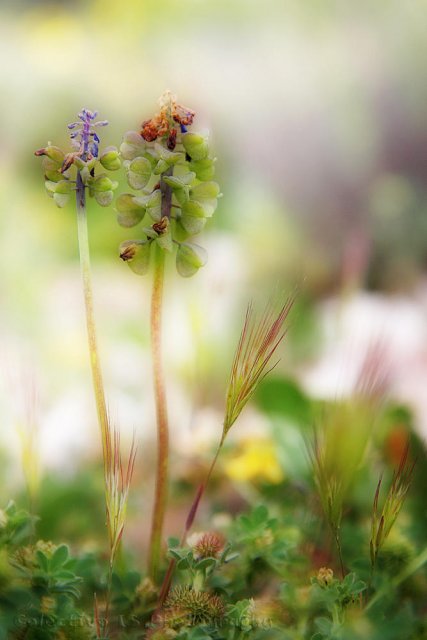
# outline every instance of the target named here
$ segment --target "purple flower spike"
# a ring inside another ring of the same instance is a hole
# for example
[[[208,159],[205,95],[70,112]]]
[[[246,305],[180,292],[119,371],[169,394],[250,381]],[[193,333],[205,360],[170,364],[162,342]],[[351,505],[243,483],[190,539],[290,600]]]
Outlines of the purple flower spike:
[[[88,156],[98,157],[98,144],[100,140],[98,136],[94,131],[94,127],[99,126],[106,126],[109,121],[99,121],[95,123],[92,121],[98,116],[98,111],[91,112],[89,109],[83,108],[77,117],[83,122],[75,122],[68,125],[68,129],[75,129],[77,130],[70,134],[71,139],[78,138],[76,142],[80,157],[84,160],[88,160]]]

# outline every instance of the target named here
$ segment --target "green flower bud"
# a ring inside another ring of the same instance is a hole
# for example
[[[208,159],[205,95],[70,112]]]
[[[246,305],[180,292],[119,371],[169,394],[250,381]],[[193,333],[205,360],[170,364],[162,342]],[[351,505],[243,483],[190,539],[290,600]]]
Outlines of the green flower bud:
[[[144,275],[149,271],[151,241],[133,240],[122,242],[120,248],[120,258],[126,262],[134,273],[140,275]]]
[[[60,170],[62,165],[46,156],[44,156],[42,160],[42,166],[46,176],[48,172],[56,171],[60,172],[58,171]]]
[[[98,204],[105,207],[110,205],[112,203],[114,196],[114,192],[111,190],[107,190],[109,191],[95,192],[94,195],[95,199]]]
[[[192,234],[185,229],[182,224],[181,219],[176,220],[171,220],[172,232],[173,237],[178,243],[183,242],[187,240]]]
[[[122,158],[128,160],[132,160],[135,158],[144,154],[146,147],[145,142],[139,133],[135,131],[128,131],[124,136],[123,141],[120,147],[120,151]]]
[[[160,221],[153,224],[152,229],[156,234],[156,241],[159,246],[166,251],[171,252],[173,247],[170,226],[168,218],[165,215]]]
[[[191,216],[187,216],[183,215],[180,220],[182,227],[191,235],[196,235],[200,233],[203,229],[206,223],[206,218],[199,218]]]
[[[90,172],[90,170],[88,167],[88,163],[79,156],[76,155],[73,162],[79,171],[87,170],[85,171]]]
[[[148,198],[146,209],[147,212],[153,221],[158,222],[161,220],[161,193],[159,189],[156,189]]]
[[[182,142],[185,149],[187,153],[193,161],[199,161],[204,159],[207,157],[209,149],[206,139],[202,136],[198,134],[186,132],[182,137]]]
[[[188,202],[182,205],[181,216],[180,222],[185,230],[192,235],[200,233],[206,222],[203,206],[198,202],[189,200]]]
[[[118,185],[118,181],[113,181],[105,174],[101,174],[96,177],[90,187],[94,192],[102,192],[116,189]]]
[[[154,175],[160,175],[169,169],[169,165],[166,160],[162,159],[160,159],[157,163],[153,171]]]
[[[143,157],[147,159],[150,163],[152,171],[153,171],[157,164],[159,159],[157,154],[154,149],[148,147],[143,155]]]
[[[178,246],[176,261],[176,266],[179,274],[184,277],[189,277],[195,274],[199,268],[205,265],[207,261],[207,254],[204,248],[200,247],[199,245],[188,243],[183,243]]]
[[[109,171],[113,171],[118,170],[121,166],[121,162],[117,148],[113,146],[109,146],[104,150],[99,159],[102,166]]]
[[[54,181],[46,180],[45,182],[45,186],[47,193],[49,197],[53,198],[53,194],[55,193],[56,186],[56,182]]]
[[[215,171],[215,160],[208,158],[197,161],[192,161],[189,165],[190,169],[195,172],[198,179],[204,181],[210,180],[214,177]]]
[[[131,194],[125,194],[120,195],[116,201],[116,207],[118,214],[117,218],[120,225],[124,227],[132,227],[139,223],[143,218],[146,212],[146,206],[139,201],[142,200]]]
[[[58,182],[62,180],[63,180],[64,176],[57,170],[48,170],[46,171],[45,172],[45,177],[49,180],[47,181]]]
[[[68,203],[69,197],[70,192],[72,188],[72,184],[67,180],[61,180],[60,182],[54,183],[54,189],[53,198],[55,202],[58,207],[62,208]]]
[[[178,162],[184,159],[183,153],[178,152],[173,152],[168,150],[158,143],[155,142],[154,149],[159,159],[155,167],[153,172],[156,176],[168,170],[172,166]]]
[[[164,176],[163,180],[167,184],[174,190],[181,189],[188,185],[190,185],[194,180],[196,176],[195,172],[190,172],[186,174],[178,177],[176,176]]]
[[[152,167],[150,162],[147,158],[143,157],[138,157],[131,161],[128,167],[127,175],[127,179],[129,186],[135,189],[142,189],[146,186],[150,179],[152,171]]]
[[[202,204],[196,201],[190,200],[182,206],[182,215],[195,217],[198,218],[205,218],[205,212]]]
[[[34,154],[38,156],[45,155],[59,165],[63,165],[62,164],[65,158],[65,153],[58,147],[50,145],[42,149],[37,150]]]
[[[192,188],[190,192],[190,197],[202,205],[205,217],[211,217],[215,211],[217,206],[217,197],[221,197],[219,185],[215,182],[204,182]]]
[[[219,185],[215,182],[203,182],[191,188],[191,197],[199,201],[206,199],[213,199],[218,197],[220,193],[220,189]]]

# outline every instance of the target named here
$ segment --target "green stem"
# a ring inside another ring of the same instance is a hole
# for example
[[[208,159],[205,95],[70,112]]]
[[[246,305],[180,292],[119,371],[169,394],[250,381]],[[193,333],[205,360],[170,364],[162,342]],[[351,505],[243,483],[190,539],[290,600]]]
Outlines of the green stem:
[[[105,608],[104,621],[103,627],[102,634],[104,638],[108,638],[109,628],[109,619],[111,599],[112,585],[113,562],[114,562],[112,558],[110,558],[109,569],[107,581],[107,587]]]
[[[341,542],[340,537],[339,528],[335,528],[337,529],[334,529],[334,535],[337,548],[338,555],[340,564],[341,574],[342,579],[344,579],[345,575],[345,573],[342,554]]]
[[[93,301],[93,294],[91,278],[90,258],[87,223],[85,186],[81,178],[80,172],[77,172],[77,188],[76,195],[79,253],[86,315],[86,321],[90,360],[94,392],[98,417],[101,433],[104,468],[104,473],[106,472],[110,455],[108,417],[99,355],[97,343]]]
[[[149,555],[149,574],[154,583],[157,579],[160,559],[163,526],[168,492],[169,442],[166,396],[162,366],[161,335],[165,255],[163,250],[155,244],[155,260],[154,275],[151,305],[151,335],[153,370],[156,413],[158,450],[155,493]]]

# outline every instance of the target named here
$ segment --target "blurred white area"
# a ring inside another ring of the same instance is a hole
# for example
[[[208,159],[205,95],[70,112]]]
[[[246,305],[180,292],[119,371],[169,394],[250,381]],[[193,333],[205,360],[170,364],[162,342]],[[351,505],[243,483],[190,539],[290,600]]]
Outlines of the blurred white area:
[[[427,288],[425,284],[413,298],[361,292],[348,298],[335,298],[323,301],[319,308],[322,331],[322,347],[319,360],[302,373],[302,382],[308,393],[319,398],[333,398],[347,395],[352,392],[369,350],[377,345],[383,347],[389,379],[388,396],[411,406],[415,412],[416,424],[419,433],[427,439]]]

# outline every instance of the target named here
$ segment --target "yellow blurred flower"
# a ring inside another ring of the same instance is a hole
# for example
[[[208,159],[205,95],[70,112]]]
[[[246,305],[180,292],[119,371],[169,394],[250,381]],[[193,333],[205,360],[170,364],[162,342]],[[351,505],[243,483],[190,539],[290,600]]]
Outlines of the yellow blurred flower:
[[[278,484],[285,478],[277,456],[274,445],[270,440],[257,438],[247,440],[242,443],[240,452],[231,459],[225,462],[225,472],[231,479],[239,481],[266,481],[274,484]]]

